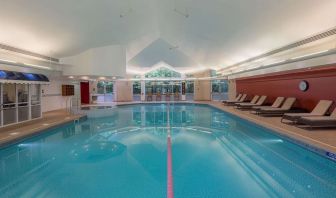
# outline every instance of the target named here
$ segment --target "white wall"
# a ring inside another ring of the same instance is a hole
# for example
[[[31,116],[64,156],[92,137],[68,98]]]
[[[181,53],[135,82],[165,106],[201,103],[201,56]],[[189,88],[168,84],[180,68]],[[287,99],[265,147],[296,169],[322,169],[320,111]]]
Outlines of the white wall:
[[[133,101],[133,82],[131,81],[116,81],[114,85],[115,101],[118,102],[128,102]]]
[[[97,48],[93,48],[86,51],[80,54],[70,57],[62,58],[60,62],[69,66],[64,66],[64,75],[71,75],[94,76],[119,76],[124,77],[126,74],[126,50],[123,46],[117,45],[112,45],[114,46],[109,46]]]
[[[195,80],[194,85],[194,100],[197,101],[207,101],[211,100],[211,81],[209,80]],[[203,77],[209,77],[210,75],[210,71],[205,71],[203,72],[202,72],[194,74],[194,77],[202,78]]]
[[[235,99],[237,94],[236,89],[236,81],[234,80],[229,80],[228,83],[228,98],[229,100],[233,100]]]
[[[41,100],[42,106],[42,112],[46,112],[61,109],[66,109],[66,103],[70,101],[70,97],[68,97],[62,96],[62,84],[72,84],[71,82],[55,80],[51,80],[49,85],[42,85],[42,91],[43,91]],[[74,83],[75,87],[75,95],[78,95],[79,89],[78,90],[79,85]]]

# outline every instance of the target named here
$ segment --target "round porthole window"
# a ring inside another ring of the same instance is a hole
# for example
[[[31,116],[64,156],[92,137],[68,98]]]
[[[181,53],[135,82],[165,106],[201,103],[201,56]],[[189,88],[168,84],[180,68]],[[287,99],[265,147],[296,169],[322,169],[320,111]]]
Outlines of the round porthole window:
[[[309,83],[306,81],[304,80],[300,82],[299,85],[299,89],[304,92],[308,90],[309,88]]]

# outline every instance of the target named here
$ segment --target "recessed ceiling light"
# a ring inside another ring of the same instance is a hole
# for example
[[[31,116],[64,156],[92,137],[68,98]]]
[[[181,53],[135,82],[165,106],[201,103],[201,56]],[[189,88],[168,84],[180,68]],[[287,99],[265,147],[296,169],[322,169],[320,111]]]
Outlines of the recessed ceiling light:
[[[70,79],[73,79],[75,77],[73,76],[69,76]]]

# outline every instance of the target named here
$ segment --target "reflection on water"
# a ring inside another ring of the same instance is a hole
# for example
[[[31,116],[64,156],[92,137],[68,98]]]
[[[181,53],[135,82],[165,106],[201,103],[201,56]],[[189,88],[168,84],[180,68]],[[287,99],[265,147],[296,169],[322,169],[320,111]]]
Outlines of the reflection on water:
[[[167,117],[166,106],[161,104],[123,106],[113,109],[111,114],[102,116],[93,116],[86,121],[78,124],[70,124],[53,130],[43,135],[0,150],[0,197],[166,197],[166,157]],[[218,110],[202,105],[190,105],[177,104],[171,105],[170,116],[172,139],[173,165],[175,197],[224,197],[228,196],[247,197],[252,195],[256,197],[310,197],[315,196],[330,197],[336,193],[336,176],[330,173],[336,172],[336,164],[332,162],[291,143],[287,140],[274,135],[265,129],[240,120]]]
[[[110,142],[111,141],[90,141],[71,150],[70,154],[75,161],[80,162],[91,162],[93,163],[98,162],[112,158],[122,154],[126,149],[126,146],[118,142],[114,141]]]

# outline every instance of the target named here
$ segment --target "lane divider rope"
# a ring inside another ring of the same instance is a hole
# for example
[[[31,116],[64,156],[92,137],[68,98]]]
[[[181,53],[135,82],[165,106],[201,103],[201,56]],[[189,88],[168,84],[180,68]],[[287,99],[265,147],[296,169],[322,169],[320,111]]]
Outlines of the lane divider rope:
[[[172,167],[172,155],[171,142],[171,138],[170,121],[170,105],[168,102],[167,109],[167,198],[172,198],[174,197],[173,188],[173,184]]]

